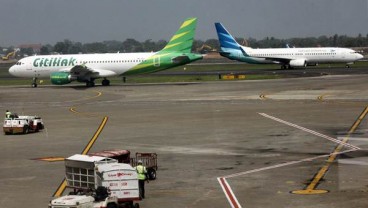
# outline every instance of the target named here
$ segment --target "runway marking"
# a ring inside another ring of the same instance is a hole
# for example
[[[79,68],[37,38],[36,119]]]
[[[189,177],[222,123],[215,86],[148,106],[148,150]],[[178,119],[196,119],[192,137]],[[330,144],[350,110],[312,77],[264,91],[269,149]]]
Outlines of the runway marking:
[[[267,98],[265,94],[261,94],[260,96],[259,94],[259,98],[263,100],[266,100]]]
[[[317,100],[322,101],[323,101],[324,97],[328,95],[327,94],[323,94],[319,96],[318,95]]]
[[[342,148],[343,146],[347,146],[352,149],[344,151],[335,151],[332,153],[309,158],[307,158],[295,161],[292,161],[275,165],[256,169],[251,170],[220,177],[217,178],[218,181],[229,203],[233,208],[242,207],[238,201],[236,197],[226,179],[232,178],[254,173],[275,169],[292,165],[298,164],[304,162],[309,162],[318,159],[327,157],[334,158],[338,155],[359,150],[361,148],[345,143],[348,141],[341,141],[336,139],[308,129],[282,120],[272,116],[270,116],[264,113],[259,113],[260,115],[285,124],[299,129],[315,135],[329,140],[339,144]],[[364,117],[368,112],[368,106],[366,109],[354,124],[349,132],[353,132],[358,126],[360,122]],[[364,112],[364,116],[363,115]]]
[[[74,113],[76,114],[90,116],[97,116],[97,114],[95,113],[84,112],[80,112],[75,109],[77,108],[73,106],[72,108],[71,106],[69,110]],[[78,100],[74,100],[74,102],[77,101],[83,101],[93,99],[101,96],[102,94],[102,92],[97,91],[93,91],[97,93],[96,94],[95,96],[83,98]]]
[[[235,194],[233,192],[226,179],[232,178],[259,172],[276,169],[279,168],[297,164],[304,162],[309,162],[318,159],[327,157],[332,155],[335,154],[337,155],[346,153],[356,151],[356,149],[350,149],[352,150],[348,150],[341,152],[337,153],[327,154],[309,158],[301,159],[302,160],[292,161],[288,162],[274,165],[256,169],[251,170],[220,177],[217,178],[224,193],[227,198],[229,203],[230,203],[231,207],[242,207],[239,203],[237,199]]]
[[[226,178],[222,177],[221,176],[218,180],[221,186],[223,191],[229,202],[232,208],[241,208],[241,206],[238,201],[232,190],[227,181]]]
[[[96,95],[91,97],[87,97],[75,100],[71,100],[72,102],[83,101],[96,98],[102,95],[102,92],[98,91],[92,91],[96,93]]]
[[[331,141],[335,143],[341,144],[344,146],[348,147],[352,149],[360,149],[360,148],[351,144],[349,144],[334,138],[328,136],[317,132],[300,126],[283,120],[269,115],[264,113],[259,113],[259,115],[261,115],[267,118],[269,118],[275,121],[285,124],[289,126],[291,126],[303,131],[310,133],[314,135]]]
[[[63,157],[44,157],[42,158],[35,158],[32,160],[37,160],[49,162],[56,162],[63,161],[66,159]]]
[[[84,149],[81,154],[85,155],[86,154],[87,154],[92,147],[95,142],[105,126],[108,120],[108,117],[105,116],[102,121],[99,127],[92,138],[91,139]]]
[[[326,193],[329,191],[327,190],[317,190],[315,189],[319,184],[321,180],[325,176],[331,165],[335,160],[338,154],[337,153],[341,152],[341,151],[344,146],[344,144],[348,142],[350,136],[357,128],[368,112],[368,107],[366,107],[354,123],[350,129],[347,136],[343,139],[341,143],[337,146],[327,160],[326,163],[318,172],[314,177],[312,181],[305,189],[301,190],[292,191],[291,193],[298,194],[319,194]]]
[[[105,126],[108,120],[108,117],[105,116],[102,121],[99,127],[96,131],[95,133],[84,149],[81,154],[86,155],[92,147],[95,142]],[[53,197],[59,197],[62,195],[66,188],[67,183],[65,177],[53,195]]]

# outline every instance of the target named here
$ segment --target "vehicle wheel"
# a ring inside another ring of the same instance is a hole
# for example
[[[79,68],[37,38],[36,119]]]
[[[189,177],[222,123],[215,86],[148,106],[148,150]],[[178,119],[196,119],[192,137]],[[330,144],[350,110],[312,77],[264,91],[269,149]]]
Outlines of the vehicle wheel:
[[[23,129],[23,134],[28,134],[29,130],[29,127],[28,126],[24,126]]]
[[[150,180],[155,180],[156,178],[156,170],[155,169],[152,169],[148,170],[148,176]]]
[[[135,203],[134,206],[134,208],[139,208],[140,207],[139,203]]]

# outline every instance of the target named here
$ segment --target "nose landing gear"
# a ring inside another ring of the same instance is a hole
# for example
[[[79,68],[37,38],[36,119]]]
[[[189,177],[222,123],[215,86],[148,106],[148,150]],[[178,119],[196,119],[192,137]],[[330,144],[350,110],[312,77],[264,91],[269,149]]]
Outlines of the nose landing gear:
[[[32,87],[35,88],[37,87],[37,77],[34,77],[32,81]]]

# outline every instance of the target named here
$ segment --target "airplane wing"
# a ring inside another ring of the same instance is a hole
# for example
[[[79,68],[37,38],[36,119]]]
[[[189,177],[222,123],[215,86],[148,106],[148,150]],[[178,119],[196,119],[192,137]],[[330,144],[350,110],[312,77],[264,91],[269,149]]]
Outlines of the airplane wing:
[[[293,59],[283,58],[277,58],[269,57],[257,56],[253,56],[251,57],[260,58],[264,58],[266,60],[271,61],[277,64],[289,64],[289,62]],[[239,48],[242,52],[244,56],[249,56],[244,50],[242,47],[239,47]]]
[[[289,62],[293,59],[281,58],[276,58],[264,57],[260,57],[256,56],[259,58],[265,58],[265,60],[272,61],[275,63],[280,64],[289,64]]]
[[[70,68],[65,68],[58,71],[63,72],[67,72],[71,74],[72,76],[80,78],[87,77],[99,78],[104,77],[108,77],[117,75],[117,73],[109,70],[101,69],[97,69],[91,68],[85,65],[77,65]],[[82,78],[81,80],[83,80]]]

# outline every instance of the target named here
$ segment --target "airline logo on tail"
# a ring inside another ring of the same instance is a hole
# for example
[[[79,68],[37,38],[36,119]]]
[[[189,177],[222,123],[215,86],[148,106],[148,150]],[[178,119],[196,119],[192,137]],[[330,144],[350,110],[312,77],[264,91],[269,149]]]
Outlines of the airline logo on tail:
[[[215,28],[216,26],[217,33],[220,43],[221,48],[226,48],[239,50],[240,45],[238,44],[232,36],[224,27],[221,23],[215,23]]]
[[[237,59],[235,58],[239,56],[238,54],[242,54],[245,58],[250,56],[246,53],[246,52],[242,47],[242,46],[237,43],[235,39],[225,28],[221,23],[215,23],[215,26],[220,44],[221,50],[219,53],[223,56],[232,59]]]

